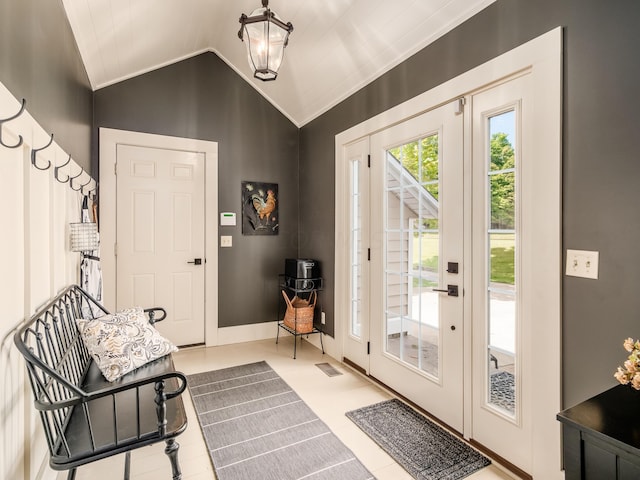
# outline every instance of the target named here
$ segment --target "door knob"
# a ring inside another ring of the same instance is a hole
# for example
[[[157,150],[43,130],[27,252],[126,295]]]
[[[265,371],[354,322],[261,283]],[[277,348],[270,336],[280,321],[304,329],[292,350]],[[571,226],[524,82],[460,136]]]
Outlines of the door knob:
[[[458,285],[447,285],[447,289],[441,289],[433,288],[432,291],[437,292],[441,292],[449,294],[447,295],[449,296],[458,297],[459,295]]]
[[[196,258],[192,261],[187,262],[188,264],[201,265],[202,263],[202,259],[200,258]]]

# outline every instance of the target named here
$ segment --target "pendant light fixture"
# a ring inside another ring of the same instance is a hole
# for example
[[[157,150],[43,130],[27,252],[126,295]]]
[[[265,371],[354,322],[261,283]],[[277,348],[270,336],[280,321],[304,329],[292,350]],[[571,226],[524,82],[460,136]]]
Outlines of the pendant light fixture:
[[[262,7],[255,10],[249,16],[242,14],[239,20],[241,28],[237,35],[246,45],[249,64],[254,72],[254,77],[266,81],[275,80],[284,55],[284,49],[288,43],[288,38],[293,29],[291,22],[286,23],[279,18],[276,13],[268,8],[268,0],[262,0]]]

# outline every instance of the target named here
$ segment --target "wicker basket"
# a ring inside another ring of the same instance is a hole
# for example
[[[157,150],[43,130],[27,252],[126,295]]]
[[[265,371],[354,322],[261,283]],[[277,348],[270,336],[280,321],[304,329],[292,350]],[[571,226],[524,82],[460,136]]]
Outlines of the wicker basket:
[[[314,314],[317,296],[315,291],[312,292],[308,300],[295,296],[291,301],[283,289],[282,294],[285,300],[287,307],[284,318],[284,325],[292,330],[297,334],[304,333],[310,333],[313,329]]]

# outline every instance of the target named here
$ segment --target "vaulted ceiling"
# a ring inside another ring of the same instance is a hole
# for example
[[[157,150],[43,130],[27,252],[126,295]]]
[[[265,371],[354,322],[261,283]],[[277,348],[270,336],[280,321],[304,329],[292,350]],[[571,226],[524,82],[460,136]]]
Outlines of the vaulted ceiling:
[[[92,86],[95,90],[206,51],[215,52],[298,126],[302,126],[484,8],[495,0],[271,0],[269,5],[285,22],[290,21],[294,27],[278,77],[274,82],[263,82],[254,78],[248,64],[245,47],[237,36],[240,13],[249,14],[261,5],[260,0],[62,0]]]

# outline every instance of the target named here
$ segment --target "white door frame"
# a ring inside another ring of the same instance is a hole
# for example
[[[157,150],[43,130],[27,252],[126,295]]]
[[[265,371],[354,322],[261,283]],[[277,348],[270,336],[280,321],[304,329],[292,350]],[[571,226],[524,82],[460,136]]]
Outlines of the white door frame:
[[[562,28],[559,27],[455,78],[341,133],[335,136],[335,151],[336,205],[349,205],[348,164],[343,158],[344,146],[435,107],[530,68],[537,81],[546,83],[535,104],[549,121],[535,134],[544,135],[545,142],[538,142],[536,156],[547,159],[559,170],[557,178],[561,176],[562,68]],[[548,219],[552,235],[556,235],[558,248],[545,252],[548,264],[553,266],[549,284],[544,285],[545,313],[532,335],[531,342],[535,345],[545,345],[546,355],[537,357],[535,370],[532,375],[532,389],[537,392],[533,415],[533,467],[530,473],[536,478],[561,479],[561,430],[555,416],[561,408],[561,219],[561,183],[550,185],[549,194],[557,204],[557,212]],[[335,327],[335,339],[329,343],[328,351],[337,358],[342,358],[342,346],[348,328],[349,308],[349,226],[348,209],[336,209],[335,238],[335,318],[343,322]],[[470,295],[464,297],[464,351],[471,352],[472,304]],[[472,435],[472,404],[469,397],[464,400],[464,435],[469,439]],[[472,354],[465,357],[465,392],[472,392],[471,362]],[[470,146],[465,142],[465,188],[470,188]],[[470,225],[471,199],[467,193],[465,200],[465,226]],[[465,229],[465,258],[471,258],[470,228]],[[464,271],[464,290],[471,291],[471,272]],[[466,130],[471,131],[470,116],[467,116]]]
[[[118,144],[136,145],[150,147],[198,152],[204,153],[205,159],[205,257],[207,261],[205,267],[205,342],[207,346],[218,345],[218,225],[217,221],[218,209],[218,146],[216,142],[135,132],[104,128],[100,128],[100,215],[99,219],[101,240],[101,266],[103,274],[104,304],[107,309],[115,311],[116,287],[116,258],[114,249],[116,241],[116,201],[117,197],[115,168],[116,160],[116,148]]]

